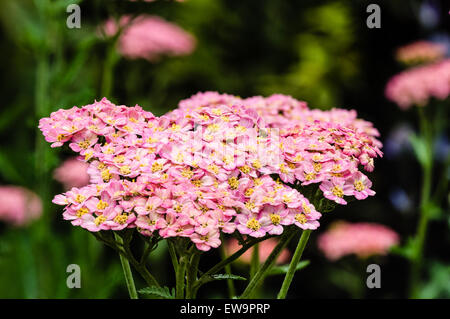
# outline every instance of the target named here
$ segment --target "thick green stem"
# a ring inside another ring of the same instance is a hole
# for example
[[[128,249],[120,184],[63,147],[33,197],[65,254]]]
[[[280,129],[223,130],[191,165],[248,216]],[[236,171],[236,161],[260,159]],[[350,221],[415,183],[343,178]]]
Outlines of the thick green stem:
[[[130,299],[138,299],[138,297],[134,282],[133,277],[128,259],[123,255],[119,254],[120,259],[127,287],[129,293]],[[121,237],[117,234],[115,232],[115,237],[116,241],[119,245],[123,246],[123,241]]]
[[[178,261],[175,248],[173,243],[170,239],[166,241],[168,242],[167,243],[169,252],[173,266],[175,272],[177,271],[178,263]]]
[[[186,299],[190,299],[195,298],[194,284],[197,278],[198,267],[200,259],[200,253],[198,252],[194,252],[190,259],[190,261],[189,266],[187,270],[186,287]]]
[[[285,276],[282,286],[278,294],[277,299],[285,299],[293,278],[296,271],[297,266],[300,261],[303,252],[310,236],[311,230],[303,230],[293,257],[289,266],[288,271]]]
[[[252,279],[240,297],[242,299],[251,297],[254,291],[261,283],[264,279],[268,271],[271,269],[280,253],[287,245],[294,235],[296,233],[291,229],[287,229],[281,237],[277,245],[261,267],[260,267],[258,271]]]
[[[259,256],[259,244],[255,244],[255,245],[253,248],[251,260],[250,265],[250,278],[253,278],[257,271],[260,265]]]
[[[187,262],[188,257],[186,256],[181,256],[178,265],[176,272],[176,293],[175,298],[178,299],[182,299],[184,298],[185,278],[186,268],[188,261]]]

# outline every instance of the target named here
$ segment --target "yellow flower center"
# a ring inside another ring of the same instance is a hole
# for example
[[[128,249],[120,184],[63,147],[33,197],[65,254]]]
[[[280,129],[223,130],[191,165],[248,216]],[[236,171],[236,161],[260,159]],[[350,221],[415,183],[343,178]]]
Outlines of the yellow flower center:
[[[252,202],[249,202],[245,203],[246,208],[250,210],[254,209],[256,207],[254,203]]]
[[[245,196],[249,197],[250,196],[254,193],[254,189],[252,188],[248,188],[245,192]]]
[[[259,160],[257,159],[253,161],[252,164],[253,168],[258,169],[260,169],[262,166]]]
[[[344,195],[342,187],[339,186],[337,185],[333,187],[331,191],[332,191],[333,195],[337,196],[338,197],[342,198]]]
[[[289,172],[286,168],[284,163],[280,164],[280,172],[284,174],[287,174]]]
[[[303,211],[305,214],[309,214],[311,212],[311,208],[307,205],[303,203],[302,205]]]
[[[181,175],[182,176],[186,178],[190,178],[188,179],[192,178],[193,174],[193,173],[190,168],[186,168],[182,170]]]
[[[94,222],[97,226],[105,222],[108,219],[105,216],[101,215],[99,216],[96,218],[95,218]]]
[[[129,166],[127,165],[123,166],[120,169],[121,174],[126,175],[130,174],[131,172],[131,170]]]
[[[84,141],[80,141],[78,144],[78,145],[81,149],[85,149],[89,148],[90,144],[90,142],[85,140]]]
[[[280,215],[276,214],[270,214],[270,218],[273,225],[278,225],[280,223],[281,219]]]
[[[81,208],[77,211],[76,216],[79,218],[83,216],[85,214],[89,212],[90,211],[86,208],[85,207]]]
[[[108,203],[101,200],[97,203],[97,206],[96,204],[97,209],[102,210],[108,207],[109,205]]]
[[[207,169],[215,174],[218,174],[219,172],[219,168],[218,166],[214,164],[211,164],[207,166]]]
[[[114,158],[114,162],[117,163],[123,163],[125,159],[125,156],[123,155],[119,155],[115,157]]]
[[[154,173],[159,171],[163,169],[163,164],[156,162],[155,161],[152,165],[152,172]]]
[[[296,214],[295,216],[295,220],[301,224],[303,224],[307,222],[307,219],[305,215],[300,213],[301,214]]]
[[[202,181],[200,180],[192,180],[191,182],[194,186],[199,187],[202,185]]]
[[[248,221],[246,225],[247,227],[248,228],[254,231],[258,231],[261,227],[261,224],[254,218],[253,218],[249,220]]]
[[[239,182],[237,178],[238,177],[232,177],[228,179],[228,183],[230,186],[230,188],[234,190],[238,188],[239,184]]]
[[[365,188],[365,187],[362,181],[358,180],[357,179],[354,183],[354,186],[356,190],[360,192],[364,190]]]
[[[125,224],[127,222],[128,218],[129,217],[125,214],[120,214],[122,215],[118,215],[112,220],[115,222],[119,224]]]
[[[320,172],[322,168],[322,164],[320,163],[314,163],[313,165],[314,169],[316,172]]]
[[[79,203],[82,203],[86,198],[86,197],[80,194],[77,194],[75,198],[75,201]]]
[[[251,169],[249,166],[245,165],[239,168],[239,170],[245,174],[246,174],[250,173]]]
[[[104,181],[107,182],[112,178],[112,174],[110,173],[108,169],[105,170],[104,169],[101,173],[101,176]]]

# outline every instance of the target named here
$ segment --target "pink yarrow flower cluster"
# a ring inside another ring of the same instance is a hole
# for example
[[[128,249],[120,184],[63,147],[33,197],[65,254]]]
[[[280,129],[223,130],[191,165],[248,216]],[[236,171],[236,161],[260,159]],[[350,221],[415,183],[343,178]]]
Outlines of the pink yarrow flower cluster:
[[[343,196],[354,197],[359,201],[375,194],[371,188],[372,184],[368,177],[362,173],[361,169],[371,172],[374,168],[374,158],[383,154],[380,150],[382,143],[375,138],[380,134],[369,122],[357,118],[357,113],[353,110],[333,109],[329,111],[313,110],[308,109],[306,102],[297,101],[291,97],[278,94],[265,98],[259,96],[245,99],[215,92],[204,92],[196,95],[179,103],[179,108],[187,112],[213,106],[236,105],[243,105],[257,112],[265,122],[272,134],[278,136],[276,148],[279,152],[278,161],[270,160],[264,170],[268,173],[276,173],[285,184],[293,184],[299,182],[304,186],[317,183],[324,196],[329,199],[339,204],[347,204]],[[267,157],[271,151],[265,151]]]
[[[90,177],[87,172],[89,165],[85,162],[79,160],[75,158],[69,158],[62,163],[54,172],[54,178],[58,181],[63,184],[65,189],[69,190],[73,187],[81,187],[86,186],[88,183],[89,185]]]
[[[40,198],[33,192],[25,188],[18,186],[0,186],[0,220],[11,224],[15,226],[23,226],[36,219],[39,218],[42,212],[42,204]]]
[[[425,63],[434,62],[441,59],[445,57],[446,53],[446,47],[440,44],[427,41],[416,41],[416,42],[406,45],[397,49],[396,54],[396,59],[401,62],[408,65],[413,64],[418,64]]]
[[[431,98],[442,100],[447,99],[450,94],[450,58],[439,62],[423,66],[416,67],[402,72],[392,77],[389,81],[386,87],[385,92],[386,97],[397,104],[401,109],[407,109],[414,105],[421,106],[425,106]]]
[[[294,225],[302,229],[317,229],[321,214],[299,191],[303,185],[317,184],[324,197],[343,205],[348,197],[363,199],[375,193],[371,188],[371,182],[360,170],[373,171],[373,158],[382,155],[376,129],[369,123],[356,118],[356,112],[335,109],[330,111],[308,110],[306,103],[281,95],[243,99],[231,95],[207,92],[198,94],[179,103],[179,108],[161,117],[157,117],[138,106],[132,107],[114,105],[106,99],[88,105],[55,112],[48,118],[41,119],[39,126],[48,142],[57,147],[67,144],[83,160],[89,164],[90,185],[73,189],[55,197],[54,202],[65,206],[63,216],[73,224],[92,231],[135,228],[144,235],[158,235],[164,238],[175,237],[188,237],[201,251],[220,246],[220,233],[238,233],[252,237],[282,234],[286,226]],[[279,129],[279,118],[272,116],[282,113],[299,115]]]
[[[281,155],[277,136],[271,134],[255,111],[241,106],[216,105],[186,112],[180,109],[159,118],[137,106],[133,107],[118,106],[105,99],[92,104],[54,112],[50,117],[41,119],[39,126],[48,142],[55,148],[66,144],[89,164],[90,185],[80,188],[76,188],[55,197],[54,203],[65,206],[63,216],[73,224],[94,232],[102,230],[120,230],[126,228],[135,228],[144,235],[159,234],[162,238],[177,237],[188,237],[201,251],[220,246],[220,232],[229,233],[236,231],[252,237],[281,234],[286,226],[294,224],[301,229],[317,229],[321,215],[308,200],[294,188],[274,179],[269,175],[280,173],[280,167],[267,164],[267,154],[273,154],[273,161]]]
[[[118,32],[119,28],[124,28],[118,39],[118,49],[121,54],[126,57],[132,59],[142,58],[153,62],[163,55],[175,56],[186,55],[192,53],[196,45],[195,38],[178,26],[163,19],[157,16],[142,15],[135,18],[128,16],[122,16],[117,23],[111,18],[103,25],[103,32],[108,36],[114,36]]]
[[[336,223],[326,232],[318,237],[318,246],[328,259],[332,260],[336,260],[344,256],[354,254],[361,258],[365,258],[374,255],[385,255],[393,245],[398,244],[399,240],[398,234],[389,228],[380,224],[370,223],[349,223],[341,221]]]

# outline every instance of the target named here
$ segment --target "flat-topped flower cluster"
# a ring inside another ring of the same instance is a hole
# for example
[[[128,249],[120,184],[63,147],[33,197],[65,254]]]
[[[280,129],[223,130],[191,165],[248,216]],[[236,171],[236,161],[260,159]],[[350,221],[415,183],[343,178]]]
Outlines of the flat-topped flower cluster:
[[[422,107],[427,105],[431,99],[446,100],[450,94],[450,59],[446,59],[441,61],[408,69],[392,77],[387,84],[385,90],[385,94],[388,99],[396,103],[402,109],[408,109],[415,105]]]
[[[41,119],[39,126],[48,142],[55,148],[66,144],[89,164],[90,185],[55,196],[54,203],[65,206],[63,216],[73,224],[92,231],[135,228],[144,235],[158,234],[164,238],[179,236],[190,238],[201,251],[221,245],[220,232],[229,233],[237,232],[253,237],[282,234],[285,226],[294,224],[303,229],[317,229],[321,215],[301,192],[301,185],[318,183],[325,197],[340,204],[346,204],[345,196],[353,196],[361,200],[373,194],[370,180],[359,170],[360,166],[369,171],[373,170],[373,158],[380,155],[380,143],[375,137],[378,133],[369,123],[356,119],[356,112],[342,110],[322,111],[309,110],[305,103],[283,95],[275,95],[268,98],[254,97],[246,100],[229,95],[208,92],[198,94],[179,103],[179,108],[159,118],[137,106],[131,107],[113,105],[107,98],[89,105],[53,112],[49,118]],[[296,116],[289,123],[285,122],[283,112]]]

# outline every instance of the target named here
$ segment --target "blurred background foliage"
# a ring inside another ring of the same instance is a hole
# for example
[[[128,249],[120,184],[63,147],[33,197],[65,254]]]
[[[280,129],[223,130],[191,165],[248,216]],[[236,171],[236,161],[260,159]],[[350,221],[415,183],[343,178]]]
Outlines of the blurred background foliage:
[[[137,2],[113,0],[1,0],[0,5],[0,25],[1,93],[5,98],[0,107],[0,185],[22,185],[36,192],[44,203],[44,216],[28,227],[19,228],[0,224],[0,298],[90,298],[127,297],[118,257],[88,233],[62,220],[60,208],[50,203],[53,196],[63,191],[62,186],[52,179],[52,171],[69,155],[58,149],[51,149],[37,130],[38,120],[58,109],[88,104],[101,98],[102,77],[111,43],[99,36],[98,27],[109,17],[119,18],[123,14],[158,14],[196,36],[196,50],[189,56],[161,58],[157,61],[119,59],[115,67],[113,85],[109,99],[116,103],[128,105],[138,104],[159,116],[176,107],[178,101],[200,91],[214,90],[242,96],[283,93],[308,102],[310,106],[325,109],[333,107],[354,108],[362,118],[372,121],[380,131],[384,143],[399,123],[414,123],[413,117],[385,100],[383,93],[386,80],[402,68],[393,59],[394,48],[409,42],[438,35],[447,39],[450,24],[445,1],[378,1],[382,11],[382,29],[367,29],[366,22],[368,1],[307,1],[252,0],[248,1],[204,0]],[[401,234],[403,244],[415,230],[420,173],[411,152],[406,149],[399,155],[387,157],[377,162],[373,178],[376,197],[350,205],[322,217],[320,232],[335,219],[378,222],[388,225]],[[407,288],[407,262],[399,256],[380,257],[376,262],[382,264],[382,289],[369,290],[365,286],[365,267],[373,260],[356,260],[350,257],[332,264],[317,251],[314,239],[304,254],[312,263],[295,277],[290,293],[291,297],[405,297]],[[450,217],[446,210],[440,212],[431,227],[426,256],[427,264],[422,298],[450,297]],[[166,273],[168,258],[165,246],[161,245],[151,258],[158,275],[170,284],[171,274]],[[68,289],[66,267],[73,263],[81,265],[82,289]],[[81,6],[81,29],[66,28],[67,5],[77,3]],[[437,8],[437,23],[431,26],[419,18],[425,2]],[[267,279],[261,297],[271,297],[282,280],[276,276]],[[207,296],[221,297],[224,282],[210,285]],[[235,269],[237,273],[249,270],[241,266]],[[217,253],[209,252],[215,259]]]

